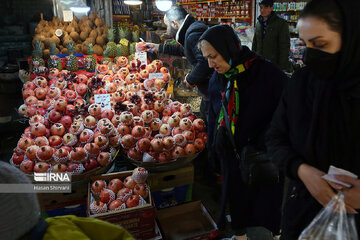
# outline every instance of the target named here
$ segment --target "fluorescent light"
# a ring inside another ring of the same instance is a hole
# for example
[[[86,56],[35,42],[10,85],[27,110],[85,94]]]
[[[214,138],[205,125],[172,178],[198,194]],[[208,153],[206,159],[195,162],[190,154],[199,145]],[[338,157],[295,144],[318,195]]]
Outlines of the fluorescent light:
[[[70,10],[76,13],[88,13],[86,12],[90,11],[90,7],[85,6],[83,7],[70,7]]]
[[[171,8],[172,4],[172,1],[168,0],[156,0],[155,3],[157,8],[161,11],[167,11]]]
[[[142,1],[140,0],[125,0],[124,3],[128,5],[138,5],[142,4]]]

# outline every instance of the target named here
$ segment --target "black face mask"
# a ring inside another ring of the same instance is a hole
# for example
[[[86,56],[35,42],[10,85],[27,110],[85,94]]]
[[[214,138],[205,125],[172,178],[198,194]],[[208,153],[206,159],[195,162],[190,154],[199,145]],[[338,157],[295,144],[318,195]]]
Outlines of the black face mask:
[[[335,53],[333,54],[329,53],[319,50],[311,48],[306,48],[304,56],[304,63],[308,66],[309,66],[315,76],[321,79],[327,79],[331,77],[335,74],[338,67],[339,62],[339,58],[340,52]]]

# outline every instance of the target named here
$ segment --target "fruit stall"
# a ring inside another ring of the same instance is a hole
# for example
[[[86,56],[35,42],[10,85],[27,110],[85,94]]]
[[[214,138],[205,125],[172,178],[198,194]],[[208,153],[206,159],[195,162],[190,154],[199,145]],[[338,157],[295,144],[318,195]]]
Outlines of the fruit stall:
[[[145,50],[143,42],[139,42],[139,35],[142,30],[137,27],[125,27],[113,28],[106,26],[96,13],[65,23],[54,17],[52,21],[41,20],[36,29],[36,33],[33,39],[33,55],[28,60],[30,72],[24,79],[22,90],[23,104],[18,107],[18,113],[24,120],[26,127],[13,152],[10,163],[25,173],[33,181],[35,173],[70,173],[72,177],[72,193],[37,194],[44,217],[71,214],[99,219],[123,226],[137,239],[162,239],[161,232],[165,231],[157,217],[158,210],[167,207],[172,207],[191,200],[194,171],[193,161],[204,150],[207,138],[204,120],[198,117],[191,104],[178,101],[173,91],[174,81],[171,75],[171,66],[166,68],[160,59],[153,60]],[[200,203],[183,208],[190,210],[196,206],[196,211],[206,212],[206,222],[210,227],[207,232],[196,232],[193,237],[202,235],[206,236],[216,230],[216,226],[205,208]],[[127,162],[128,171],[118,171],[115,166]],[[162,210],[162,217],[166,218],[166,211]]]

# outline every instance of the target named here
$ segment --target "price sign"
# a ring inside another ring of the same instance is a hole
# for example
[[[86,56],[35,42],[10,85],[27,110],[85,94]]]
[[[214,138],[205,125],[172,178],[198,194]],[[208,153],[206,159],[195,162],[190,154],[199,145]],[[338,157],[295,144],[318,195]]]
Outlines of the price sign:
[[[221,18],[219,16],[218,21],[220,24],[221,22]]]
[[[110,95],[111,94],[97,94],[93,96],[96,98],[95,99],[95,103],[100,105],[102,110],[109,109],[111,110]]]
[[[201,21],[201,19],[202,18],[198,17],[198,21]]]
[[[64,22],[71,22],[73,19],[73,12],[70,10],[64,10],[63,13],[63,18]]]
[[[163,73],[150,73],[149,75],[149,79],[163,79]]]
[[[233,15],[232,20],[232,22],[235,23],[235,17]]]
[[[219,1],[219,2],[217,3],[222,4],[222,1],[220,0]]]
[[[141,63],[141,65],[147,65],[147,53],[145,52],[135,52],[135,59],[139,60]]]

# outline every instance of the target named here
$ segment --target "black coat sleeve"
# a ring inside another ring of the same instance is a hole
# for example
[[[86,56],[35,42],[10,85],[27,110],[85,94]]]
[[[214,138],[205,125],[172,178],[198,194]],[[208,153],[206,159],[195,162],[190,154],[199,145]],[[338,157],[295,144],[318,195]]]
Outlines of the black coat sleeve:
[[[268,132],[266,138],[267,151],[269,156],[272,161],[280,167],[284,169],[287,176],[293,179],[298,179],[297,171],[299,167],[304,161],[302,157],[293,149],[292,144],[290,138],[289,121],[287,113],[287,99],[288,101],[287,89],[285,88],[279,104],[275,112]]]
[[[173,44],[175,45],[169,44],[160,44],[159,47],[159,53],[170,54],[168,55],[179,56],[185,56],[184,51],[184,47],[182,45],[178,44]]]
[[[197,44],[199,36],[196,34],[190,34],[187,40],[190,44],[187,44],[187,50],[192,52],[195,57],[196,61],[196,65],[195,63],[193,70],[187,75],[187,80],[189,84],[194,85],[200,85],[205,83],[209,81],[210,75],[213,71],[210,67],[209,69],[208,63],[197,46]]]

